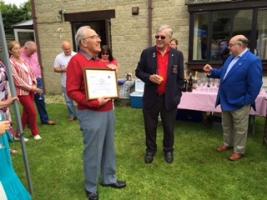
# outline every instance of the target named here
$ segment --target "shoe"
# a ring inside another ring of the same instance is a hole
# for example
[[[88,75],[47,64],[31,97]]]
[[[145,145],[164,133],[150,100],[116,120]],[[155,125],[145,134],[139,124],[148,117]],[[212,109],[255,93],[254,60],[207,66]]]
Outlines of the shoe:
[[[165,152],[164,157],[165,161],[170,164],[171,163],[173,162],[173,152]]]
[[[121,189],[125,187],[126,187],[126,182],[124,181],[116,180],[118,181],[114,183],[106,184],[102,183],[101,185],[104,187],[111,187],[117,189]]]
[[[68,121],[69,119],[69,121],[73,121],[77,120],[77,117],[69,117]]]
[[[86,191],[86,192],[88,199],[89,200],[98,200],[98,193],[95,193]]]
[[[48,120],[47,122],[41,124],[48,125],[56,125],[56,122],[52,120]]]
[[[16,141],[20,141],[20,137],[16,136],[14,136],[14,140]],[[23,136],[24,142],[28,142],[30,140],[28,138],[24,137]]]
[[[11,155],[15,155],[18,154],[18,151],[14,149],[10,149]]]
[[[243,156],[243,154],[235,152],[229,157],[229,160],[234,161],[240,160]]]
[[[223,152],[227,151],[231,149],[231,147],[224,145],[220,146],[216,149],[218,152]]]
[[[151,152],[147,151],[144,158],[144,162],[147,164],[154,162],[153,161],[154,156],[155,154]]]
[[[40,135],[35,135],[34,138],[34,140],[41,140],[42,139]]]

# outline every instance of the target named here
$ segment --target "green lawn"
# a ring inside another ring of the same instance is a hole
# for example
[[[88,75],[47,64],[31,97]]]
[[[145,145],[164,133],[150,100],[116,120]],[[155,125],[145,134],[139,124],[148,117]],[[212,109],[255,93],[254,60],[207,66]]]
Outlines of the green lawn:
[[[215,151],[216,146],[222,144],[222,132],[219,124],[215,125],[211,128],[206,128],[203,124],[177,121],[175,135],[175,159],[172,165],[164,163],[162,148],[162,128],[160,127],[158,133],[158,151],[153,164],[145,165],[143,159],[145,147],[144,142],[144,133],[142,111],[138,109],[132,109],[128,107],[116,107],[117,122],[116,127],[117,170],[119,179],[127,180],[127,188],[120,190],[99,187],[100,200],[208,200],[262,200],[267,199],[267,148],[262,145],[263,119],[256,119],[256,135],[248,137],[247,153],[243,160],[236,162],[227,161],[230,152],[220,154]],[[37,141],[30,140],[27,144],[27,148],[32,176],[34,191],[34,200],[85,200],[83,180],[82,153],[83,149],[82,136],[79,129],[78,122],[68,122],[65,104],[49,104],[48,108],[50,116],[57,121],[57,126],[40,126],[42,141]],[[14,157],[14,164],[20,176],[26,184],[21,153],[19,150],[19,154]],[[19,149],[21,144],[15,143],[13,147]]]

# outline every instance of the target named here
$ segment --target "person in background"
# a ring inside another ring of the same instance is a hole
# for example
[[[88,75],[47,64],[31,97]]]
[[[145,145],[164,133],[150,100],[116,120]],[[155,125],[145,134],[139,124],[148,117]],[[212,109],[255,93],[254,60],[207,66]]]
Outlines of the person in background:
[[[9,137],[11,142],[13,138],[16,137],[16,134],[13,128],[12,129],[11,116],[9,111],[9,107],[15,100],[19,100],[18,99],[17,97],[11,97],[9,93],[8,80],[7,75],[7,71],[6,73],[7,68],[1,60],[0,61],[0,113],[2,116],[4,120],[9,120],[11,124],[9,132],[11,132],[10,133]],[[17,152],[16,150],[12,149],[11,148],[11,153],[14,154],[18,153]],[[2,49],[0,46],[0,53]],[[15,138],[18,139],[20,138]],[[26,138],[25,140],[27,140]]]
[[[146,153],[144,159],[145,163],[152,163],[157,150],[156,137],[157,133],[158,117],[159,113],[161,116],[164,134],[163,144],[164,158],[167,163],[173,163],[174,128],[175,126],[177,108],[182,94],[181,89],[183,85],[184,77],[184,72],[183,53],[170,47],[170,43],[173,32],[171,28],[167,25],[163,25],[158,30],[155,36],[156,42],[156,46],[145,49],[142,53],[136,69],[136,76],[142,80],[145,84],[143,100],[143,111],[145,127],[146,141]]]
[[[101,61],[107,64],[109,64],[109,66],[110,68],[118,70],[120,67],[118,61],[113,57],[111,49],[106,45],[103,45],[101,49],[100,56]]]
[[[220,104],[222,111],[222,122],[224,143],[216,149],[219,152],[224,152],[233,148],[233,154],[228,158],[232,161],[240,160],[245,153],[245,151],[247,136],[249,115],[251,106],[255,109],[255,100],[260,91],[262,84],[262,65],[261,60],[249,51],[248,46],[248,39],[243,35],[236,35],[229,40],[229,47],[231,54],[220,69],[213,69],[208,63],[203,68],[203,69],[209,77],[220,79],[220,84],[216,102],[216,106]]]
[[[78,104],[77,114],[80,124],[80,128],[83,132],[84,150],[83,163],[84,161],[85,183],[85,189],[89,200],[98,200],[98,184],[100,180],[102,186],[116,188],[118,189],[126,187],[126,182],[117,180],[116,175],[115,148],[114,144],[115,124],[114,105],[112,99],[103,97],[89,101],[86,96],[84,74],[83,75],[84,70],[89,68],[98,69],[105,69],[114,68],[114,66],[102,61],[97,57],[101,50],[100,45],[101,40],[98,34],[89,26],[83,26],[78,29],[75,37],[76,43],[79,47],[79,51],[70,61],[67,70],[67,95]]]
[[[18,98],[9,96],[8,82],[6,70],[6,67],[0,59],[0,164],[0,182],[2,185],[6,199],[19,200],[30,200],[31,198],[29,194],[26,190],[17,176],[13,168],[10,153],[15,150],[10,149],[9,142],[9,137],[10,133],[9,132],[11,128],[11,117],[8,111],[10,105],[14,103],[15,100],[18,100]],[[0,193],[0,199],[4,197]]]
[[[22,124],[24,129],[28,125],[35,140],[39,140],[42,139],[39,133],[37,122],[37,115],[36,110],[34,104],[34,94],[37,93],[41,94],[42,90],[37,87],[37,82],[35,77],[31,69],[21,57],[21,49],[20,44],[16,41],[10,41],[8,45],[8,49],[10,54],[10,60],[14,82],[16,89],[16,93],[23,108],[22,117]]]
[[[62,74],[61,75],[61,86],[64,97],[67,107],[69,115],[69,121],[72,121],[77,119],[76,113],[76,109],[73,100],[70,99],[67,94],[66,89],[66,72],[68,64],[71,58],[76,54],[72,49],[70,42],[66,41],[63,41],[62,44],[61,49],[62,47],[63,52],[62,52],[56,56],[54,63],[54,72]]]
[[[178,40],[174,38],[172,38],[170,42],[170,47],[173,48],[177,50],[178,48]]]
[[[37,87],[43,90],[44,90],[44,85],[41,72],[41,68],[38,59],[36,43],[32,41],[26,41],[22,50],[21,56],[25,63],[30,67],[34,74],[36,78],[37,82]],[[49,119],[48,113],[46,108],[45,97],[43,93],[35,93],[34,95],[34,99],[39,115],[41,123],[47,125],[55,125],[56,123],[52,120]]]
[[[219,51],[220,57],[223,62],[224,63],[229,56],[230,54],[228,46],[228,41],[226,40],[221,40],[219,43]]]

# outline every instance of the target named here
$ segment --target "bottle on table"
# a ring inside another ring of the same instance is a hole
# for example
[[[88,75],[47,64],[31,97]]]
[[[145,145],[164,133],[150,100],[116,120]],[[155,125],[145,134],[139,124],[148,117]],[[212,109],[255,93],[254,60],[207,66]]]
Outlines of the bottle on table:
[[[190,73],[189,76],[187,87],[187,91],[190,92],[192,92],[193,86],[193,82],[192,73]]]

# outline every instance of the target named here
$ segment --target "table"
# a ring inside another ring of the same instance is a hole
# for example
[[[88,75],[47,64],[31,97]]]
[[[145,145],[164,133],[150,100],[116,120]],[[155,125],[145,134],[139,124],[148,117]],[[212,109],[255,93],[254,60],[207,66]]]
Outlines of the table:
[[[267,114],[265,117],[264,133],[263,136],[263,144],[266,144],[267,146]],[[264,100],[267,102],[267,99]]]
[[[221,113],[221,108],[219,104],[215,109],[215,104],[217,95],[217,91],[211,90],[204,90],[206,91],[198,90],[194,90],[191,92],[183,92],[180,103],[177,107],[180,109],[194,110],[198,111],[209,112],[215,113],[213,112]],[[261,90],[260,94],[257,96],[256,101],[256,111],[252,110],[251,108],[250,114],[255,116],[261,116],[265,117],[266,116],[267,106],[267,101],[264,99],[267,99],[267,95],[265,91]]]
[[[205,88],[203,89],[194,90],[191,92],[183,92],[180,103],[177,107],[179,109],[193,110],[198,111],[216,113],[221,113],[221,108],[219,104],[216,108],[215,105],[218,90],[214,88]],[[256,111],[253,110],[255,109],[251,109],[250,113],[250,117],[249,128],[251,130],[252,134],[255,134],[255,116],[259,116],[266,117],[267,109],[267,95],[265,91],[261,89],[261,91],[257,97],[255,103],[256,101]],[[266,141],[267,139],[267,121],[266,123]]]

